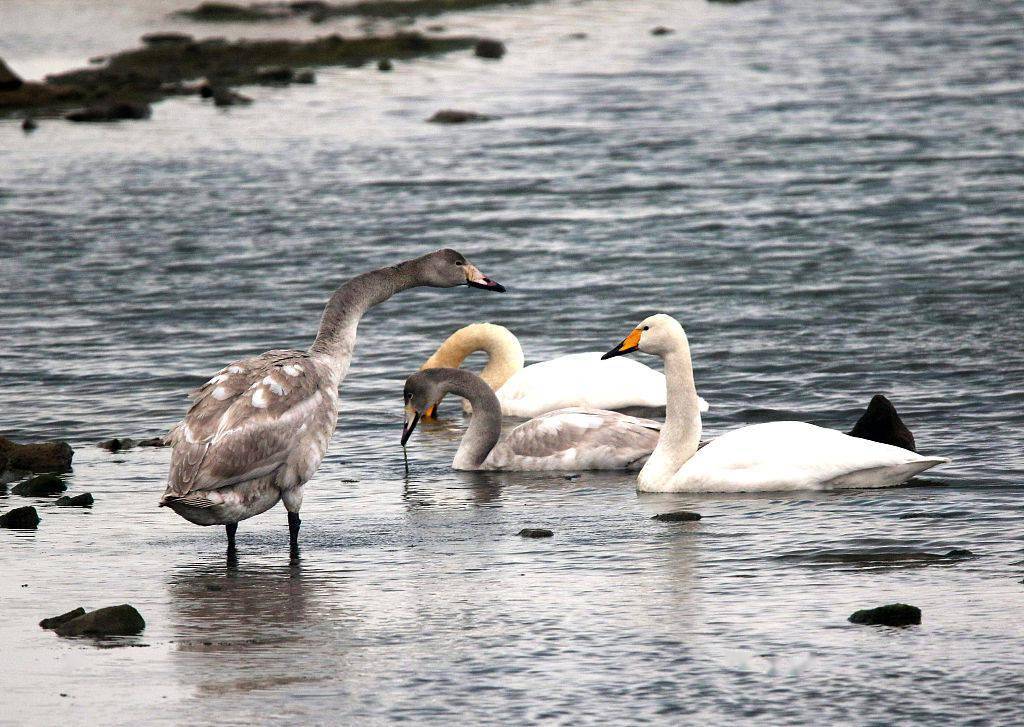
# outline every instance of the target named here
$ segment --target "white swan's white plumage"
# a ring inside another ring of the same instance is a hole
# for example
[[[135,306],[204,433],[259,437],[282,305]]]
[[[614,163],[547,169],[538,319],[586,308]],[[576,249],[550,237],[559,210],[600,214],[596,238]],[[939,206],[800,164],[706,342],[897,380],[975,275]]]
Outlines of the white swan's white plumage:
[[[666,406],[666,384],[664,374],[632,359],[616,359],[602,362],[600,352],[588,352],[562,356],[527,366],[511,377],[496,391],[504,415],[530,418],[549,411],[570,407],[589,407],[606,410],[614,410],[632,407],[660,408]],[[701,412],[706,412],[709,407],[706,401],[700,399]]]
[[[458,368],[467,356],[477,351],[486,351],[488,360],[480,376],[496,392],[503,415],[527,418],[564,408],[579,407],[606,410],[615,410],[633,407],[661,408],[666,406],[666,384],[664,374],[634,360],[622,359],[602,362],[599,352],[570,354],[524,367],[524,356],[520,343],[510,331],[502,326],[488,323],[478,323],[462,328],[451,335],[421,368]],[[708,411],[708,403],[700,399],[701,411]],[[469,402],[464,402],[464,409],[470,411]]]
[[[796,421],[777,421],[741,427],[712,440],[693,454],[668,481],[648,483],[642,490],[656,492],[719,492],[742,491],[821,490],[848,488],[874,488],[895,486],[938,464],[949,462],[945,458],[925,457],[901,448],[853,437],[838,431]]]
[[[950,461],[946,458],[922,456],[913,451],[860,438],[802,422],[784,421],[745,426],[724,434],[698,450],[702,426],[698,407],[688,340],[681,325],[672,317],[659,313],[642,321],[621,344],[605,355],[609,357],[636,350],[661,356],[665,363],[668,397],[666,418],[657,446],[638,476],[637,490],[655,492],[734,492],[745,491],[826,490],[844,488],[874,488],[895,486],[934,466]]]

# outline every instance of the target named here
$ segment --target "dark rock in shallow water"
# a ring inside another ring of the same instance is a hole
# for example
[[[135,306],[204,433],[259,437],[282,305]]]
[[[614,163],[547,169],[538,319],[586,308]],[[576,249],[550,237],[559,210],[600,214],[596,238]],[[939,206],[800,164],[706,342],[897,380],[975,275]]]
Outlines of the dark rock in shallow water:
[[[666,513],[655,515],[650,519],[664,522],[686,522],[699,521],[702,517],[699,513],[687,511],[677,511],[675,512]]]
[[[91,507],[94,503],[94,499],[91,493],[84,493],[73,497],[67,496],[62,496],[53,503],[57,506],[66,507]]]
[[[316,84],[316,76],[314,72],[310,70],[304,70],[296,73],[294,79],[294,83],[299,84]]]
[[[913,435],[900,418],[894,406],[884,395],[876,394],[871,400],[867,408],[848,435],[899,447],[916,452],[916,445]]]
[[[151,115],[151,108],[148,103],[131,101],[110,101],[93,105],[67,113],[63,118],[75,122],[108,122],[124,120],[139,120],[148,119]]]
[[[111,452],[116,452],[133,448],[137,445],[136,441],[130,438],[114,438],[100,443],[97,445],[101,448]]]
[[[153,437],[141,440],[137,443],[139,447],[163,447],[167,445],[163,437]],[[241,98],[247,98],[246,96]]]
[[[140,633],[145,627],[145,621],[136,609],[128,604],[104,607],[72,619],[56,627],[56,633],[61,636],[73,636],[88,635],[101,636],[132,635]]]
[[[0,60],[0,92],[17,90],[22,87],[23,83],[22,79],[13,72],[1,58]]]
[[[67,487],[63,480],[58,476],[52,473],[35,476],[14,486],[11,490],[13,494],[29,497],[43,497],[57,494],[65,491]]]
[[[393,66],[392,62],[388,59],[380,59],[377,64],[377,70],[384,72],[388,72],[393,70]]]
[[[550,529],[536,528],[525,528],[518,532],[519,537],[532,538],[542,538],[553,537],[554,533]]]
[[[437,112],[427,120],[429,123],[448,124],[455,124],[485,122],[495,119],[496,117],[469,111],[453,110],[450,109],[446,110],[441,110]]]
[[[55,617],[45,618],[38,623],[44,629],[54,629],[58,626],[80,616],[85,615],[85,608],[80,607]]]
[[[952,549],[946,553],[944,557],[954,559],[961,559],[978,557],[973,552],[967,549]]]
[[[935,512],[913,512],[900,515],[899,519],[903,520],[912,519],[948,519],[971,516],[971,513],[967,511],[939,511]]]
[[[143,35],[140,40],[147,45],[176,44],[192,43],[194,39],[191,35],[173,32],[160,32]]]
[[[506,54],[506,46],[500,41],[493,39],[481,39],[476,44],[474,48],[475,55],[482,58],[491,59],[500,59]]]
[[[650,30],[650,35],[659,36],[666,35],[674,33],[673,29],[663,26],[658,26]]]
[[[33,444],[18,444],[4,437],[0,437],[0,451],[8,457],[8,465],[10,469],[23,470],[31,472],[65,472],[70,470],[73,456],[73,450],[66,442],[57,441]]]
[[[0,516],[0,528],[19,529],[36,529],[40,521],[37,511],[33,506],[15,508]]]
[[[916,625],[921,623],[921,609],[907,604],[897,603],[870,609],[858,610],[847,619],[851,622],[858,624],[896,626]]]
[[[30,117],[26,117],[22,122],[21,127],[24,132],[29,133],[35,131],[38,127],[38,123],[34,119]],[[0,471],[2,471],[1,467]]]

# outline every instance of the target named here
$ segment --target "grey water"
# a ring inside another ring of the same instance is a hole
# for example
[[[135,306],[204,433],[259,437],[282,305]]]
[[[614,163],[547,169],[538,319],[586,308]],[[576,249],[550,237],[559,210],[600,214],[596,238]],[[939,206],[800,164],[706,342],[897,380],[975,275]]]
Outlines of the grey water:
[[[76,449],[69,493],[94,492],[91,511],[0,494],[0,510],[33,502],[43,519],[37,532],[0,530],[0,647],[4,663],[2,724],[503,723],[681,723],[1008,724],[1021,722],[1024,431],[1024,2],[763,1],[731,6],[687,0],[557,2],[426,20],[508,41],[509,54],[497,64],[464,53],[396,65],[396,71],[322,69],[315,87],[245,90],[257,103],[218,113],[193,97],[160,103],[150,121],[102,127],[47,121],[26,137],[14,119],[0,121],[0,433],[22,440],[67,438]],[[741,495],[637,495],[631,474],[454,474],[449,464],[466,421],[449,401],[441,425],[417,431],[403,460],[401,383],[456,327],[485,319],[511,328],[532,362],[572,351],[606,351],[647,313],[674,314],[689,331],[699,391],[711,404],[706,437],[752,422],[794,418],[848,430],[874,392],[891,397],[924,451],[953,458],[914,486],[891,490]],[[467,289],[404,292],[365,317],[331,449],[305,494],[300,559],[290,562],[282,508],[240,524],[238,565],[226,564],[222,528],[198,528],[157,507],[170,457],[165,448],[109,453],[94,446],[104,438],[163,434],[187,409],[186,392],[232,360],[272,348],[308,346],[327,295],[351,275],[444,246],[454,247],[510,290],[503,296]],[[165,19],[180,3],[86,1],[72,14],[59,2],[0,3],[0,57],[29,77],[76,66],[158,29],[238,36],[281,29],[197,26]],[[103,642],[60,639],[36,626],[43,616],[125,602],[135,604],[148,623],[142,636]],[[923,608],[923,624],[905,629],[852,626],[845,619],[855,609],[901,601]],[[467,108],[501,117],[487,124],[447,127],[423,123],[438,108]],[[656,523],[650,516],[682,508],[703,513],[699,523]],[[550,527],[548,540],[518,539],[521,527]],[[954,548],[970,549],[973,559],[924,559]],[[287,25],[290,34],[332,32],[330,25]]]

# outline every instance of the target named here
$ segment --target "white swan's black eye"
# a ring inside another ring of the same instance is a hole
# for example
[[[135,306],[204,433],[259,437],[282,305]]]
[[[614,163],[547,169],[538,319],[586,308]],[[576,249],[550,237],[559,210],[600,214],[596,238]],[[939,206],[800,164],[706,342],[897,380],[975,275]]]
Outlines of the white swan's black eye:
[[[649,326],[645,326],[641,329],[644,331],[650,330],[648,329],[650,328]]]

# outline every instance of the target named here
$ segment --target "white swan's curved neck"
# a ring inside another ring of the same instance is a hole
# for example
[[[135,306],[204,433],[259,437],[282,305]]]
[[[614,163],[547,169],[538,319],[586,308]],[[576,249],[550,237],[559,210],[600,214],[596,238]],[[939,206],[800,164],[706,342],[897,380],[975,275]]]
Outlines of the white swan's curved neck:
[[[662,356],[665,366],[667,394],[666,420],[659,437],[657,446],[638,476],[639,485],[649,489],[670,479],[679,469],[698,449],[702,429],[699,402],[694,380],[690,353],[688,343],[683,335],[676,348]]]
[[[493,390],[497,390],[512,376],[524,367],[524,356],[522,348],[514,334],[502,326],[486,323],[477,323],[463,328],[450,335],[420,369],[435,368],[458,368],[467,357],[477,351],[485,351],[488,356],[487,363],[479,375]]]

